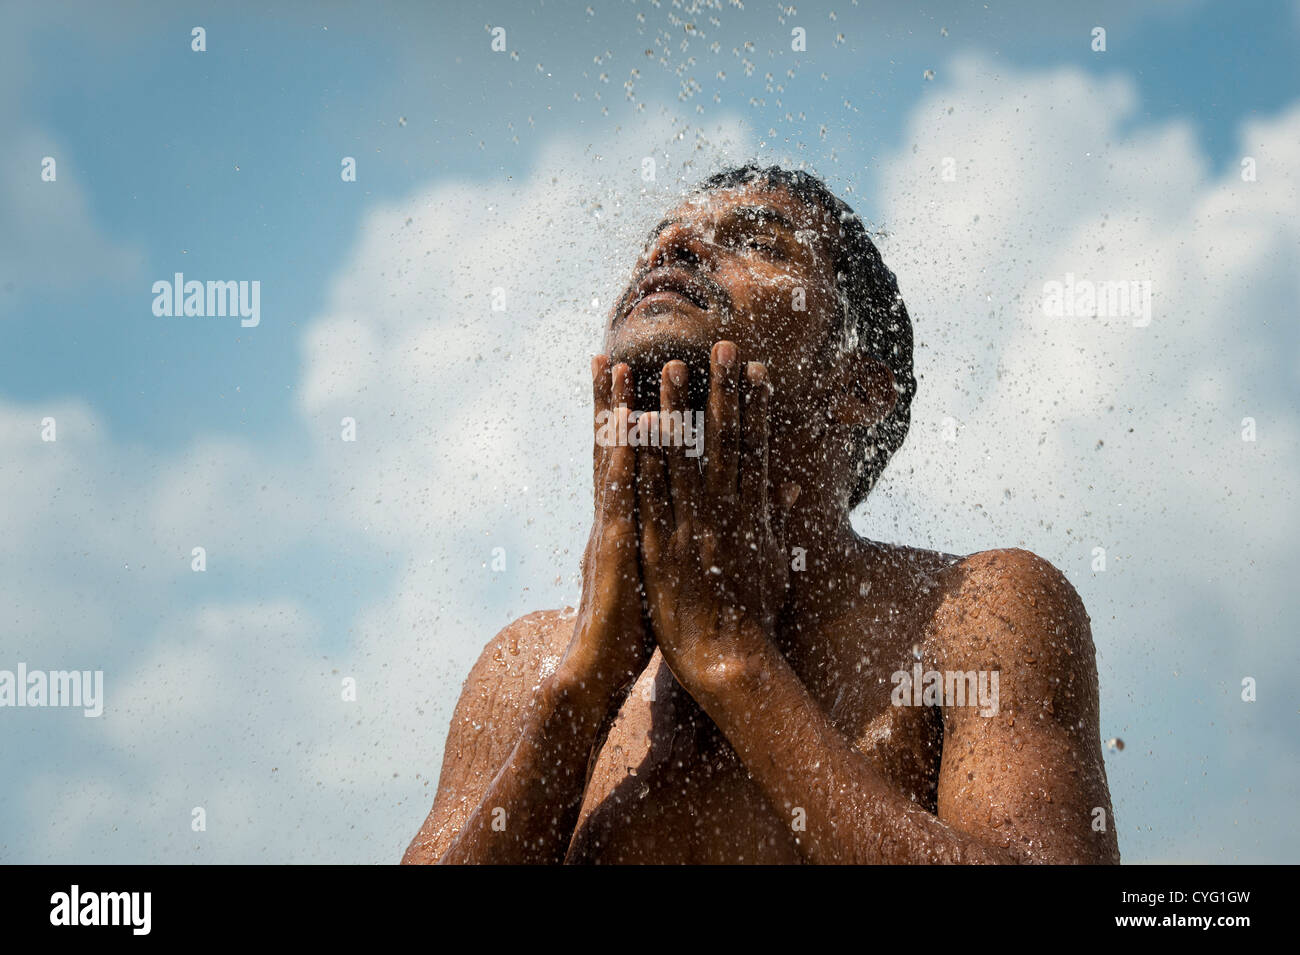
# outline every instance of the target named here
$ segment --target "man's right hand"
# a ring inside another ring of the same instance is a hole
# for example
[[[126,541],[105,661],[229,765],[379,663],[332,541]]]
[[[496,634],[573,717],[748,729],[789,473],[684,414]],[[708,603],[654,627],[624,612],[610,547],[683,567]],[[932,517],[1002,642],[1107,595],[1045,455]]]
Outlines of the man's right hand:
[[[593,466],[595,511],[593,526],[582,562],[582,594],[572,639],[554,677],[576,695],[612,702],[619,690],[629,685],[644,670],[654,651],[653,637],[645,622],[638,557],[638,534],[636,510],[636,453],[625,441],[633,391],[629,367],[621,363],[611,367],[608,356],[600,355],[592,359],[594,410]]]
[[[407,862],[554,863],[563,861],[578,819],[591,757],[610,714],[653,655],[654,644],[643,610],[635,501],[636,449],[608,437],[624,435],[632,389],[627,365],[610,368],[608,358],[599,355],[592,364],[595,399],[595,519],[583,563],[583,593],[573,632],[558,667],[535,685],[531,674],[523,687],[531,687],[524,711],[505,720],[518,720],[517,736],[507,754],[484,765],[470,755],[445,768],[432,811],[404,857]],[[469,733],[494,719],[492,705],[500,685],[483,682],[463,690],[448,738],[447,752],[471,752],[475,738]]]

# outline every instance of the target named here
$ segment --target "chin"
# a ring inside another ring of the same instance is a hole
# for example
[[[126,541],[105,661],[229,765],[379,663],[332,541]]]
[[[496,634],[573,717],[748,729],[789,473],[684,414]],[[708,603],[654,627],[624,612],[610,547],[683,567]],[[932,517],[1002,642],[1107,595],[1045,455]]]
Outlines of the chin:
[[[657,409],[659,405],[659,384],[663,366],[674,359],[684,361],[689,369],[690,392],[689,403],[692,408],[703,408],[707,387],[710,355],[713,344],[721,338],[711,323],[683,314],[673,314],[644,319],[632,315],[611,332],[608,351],[611,363],[626,363],[631,370],[635,384],[637,410]]]

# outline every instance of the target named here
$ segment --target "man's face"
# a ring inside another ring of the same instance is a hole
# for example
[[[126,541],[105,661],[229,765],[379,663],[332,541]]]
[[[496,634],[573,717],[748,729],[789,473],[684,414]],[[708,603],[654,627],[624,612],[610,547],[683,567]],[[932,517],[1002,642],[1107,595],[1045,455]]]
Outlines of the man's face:
[[[782,188],[755,185],[708,192],[687,201],[670,212],[652,234],[625,293],[615,305],[607,332],[607,350],[613,362],[628,362],[637,382],[637,406],[657,406],[658,372],[671,359],[684,360],[692,370],[692,404],[699,407],[706,386],[709,349],[719,340],[735,341],[741,360],[767,363],[777,397],[807,394],[830,334],[842,321],[830,251],[837,225],[818,207],[811,207]]]

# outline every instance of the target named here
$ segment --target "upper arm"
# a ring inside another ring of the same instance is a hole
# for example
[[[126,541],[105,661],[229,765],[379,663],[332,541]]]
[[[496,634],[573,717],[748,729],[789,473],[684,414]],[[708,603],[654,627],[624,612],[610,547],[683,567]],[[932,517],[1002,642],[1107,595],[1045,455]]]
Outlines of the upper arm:
[[[954,568],[953,584],[936,617],[934,656],[939,671],[983,674],[994,706],[942,704],[944,732],[938,795],[938,815],[954,827],[1010,851],[1023,861],[1109,863],[1120,861],[1100,741],[1097,672],[1089,619],[1076,591],[1056,567],[1027,551],[1011,548],[972,555]]]
[[[437,792],[430,814],[404,854],[403,863],[436,862],[445,852],[476,808],[518,741],[528,705],[547,668],[556,665],[564,644],[556,644],[558,611],[532,613],[508,625],[487,644],[465,682],[447,734]]]

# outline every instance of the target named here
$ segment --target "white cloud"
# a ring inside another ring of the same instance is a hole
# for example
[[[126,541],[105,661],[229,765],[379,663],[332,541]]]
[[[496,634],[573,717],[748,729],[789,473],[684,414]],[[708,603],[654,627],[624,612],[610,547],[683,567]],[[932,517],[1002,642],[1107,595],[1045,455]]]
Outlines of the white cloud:
[[[1249,488],[1262,473],[1282,473],[1295,460],[1297,436],[1288,392],[1269,367],[1270,320],[1287,306],[1280,294],[1294,289],[1300,107],[1244,130],[1243,146],[1260,154],[1261,181],[1241,182],[1235,167],[1214,178],[1182,123],[1170,123],[1125,139],[1120,131],[1135,119],[1136,100],[1126,80],[1096,81],[1073,69],[1042,76],[991,73],[987,64],[968,59],[954,63],[952,89],[939,90],[919,106],[909,132],[909,149],[883,166],[882,213],[895,236],[884,247],[913,315],[923,382],[913,409],[915,431],[888,472],[889,484],[943,503],[1010,501],[996,517],[1012,533],[1036,535],[1027,505],[1058,529],[1100,488],[1109,507],[1134,507],[1115,518],[1100,514],[1082,526],[1112,534],[1178,533],[1178,526],[1153,513],[1143,528],[1143,504],[1155,498],[1172,508],[1192,506],[1229,487]],[[1125,318],[1047,317],[1042,310],[1044,283],[1070,274],[1098,281],[1150,280],[1155,310],[1148,328]],[[1252,535],[1282,557],[1297,516],[1261,504],[1250,513]],[[949,512],[939,534],[966,534],[962,546],[988,546],[987,529]],[[1268,438],[1253,446],[1240,441],[1240,419],[1247,414],[1267,422]],[[944,491],[940,477],[974,454],[990,463],[967,470],[960,485]],[[939,422],[949,414],[964,426],[956,448],[936,441]],[[1240,533],[1242,515],[1209,508],[1204,516]],[[940,180],[941,157],[956,154],[958,181]]]

